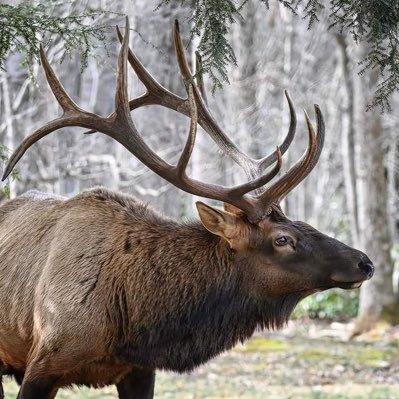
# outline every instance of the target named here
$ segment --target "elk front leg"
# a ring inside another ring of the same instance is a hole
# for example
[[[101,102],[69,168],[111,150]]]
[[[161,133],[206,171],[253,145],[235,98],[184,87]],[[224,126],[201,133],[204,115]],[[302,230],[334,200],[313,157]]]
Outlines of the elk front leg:
[[[117,385],[116,384],[119,396],[119,399],[153,399],[154,397],[155,374],[155,370],[147,369],[142,369],[136,368],[119,383]]]
[[[57,379],[55,378],[44,378],[46,379],[41,379],[33,381],[23,381],[22,385],[18,394],[17,399],[52,399],[55,397],[57,390],[55,386]]]
[[[28,364],[23,376],[21,387],[18,394],[17,399],[54,399],[58,389],[57,383],[59,382],[59,376],[49,370],[54,370],[54,364],[60,363],[54,352],[48,349],[42,342],[32,349]]]
[[[3,386],[3,376],[6,375],[10,375],[10,376],[15,378],[15,379],[19,386],[20,385],[22,384],[23,376],[24,375],[23,372],[18,372],[14,370],[5,370],[4,367],[0,366],[0,399],[5,399],[4,391]]]

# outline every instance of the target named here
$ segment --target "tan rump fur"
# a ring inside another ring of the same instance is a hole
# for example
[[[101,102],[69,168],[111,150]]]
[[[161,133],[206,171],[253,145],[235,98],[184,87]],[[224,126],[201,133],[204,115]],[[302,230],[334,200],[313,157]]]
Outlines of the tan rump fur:
[[[122,377],[131,367],[119,364],[110,358],[104,343],[110,340],[105,311],[111,298],[98,294],[107,285],[112,284],[116,288],[125,281],[128,264],[135,251],[134,242],[143,230],[140,225],[143,213],[148,213],[146,207],[131,197],[112,193],[104,189],[95,189],[81,194],[69,200],[47,198],[39,200],[27,195],[8,202],[0,207],[0,301],[2,308],[0,315],[0,359],[6,367],[24,371],[29,359],[35,356],[36,352],[57,354],[29,372],[39,374],[48,368],[74,374],[73,369],[81,370],[80,382],[88,384],[110,384]],[[124,251],[124,246],[132,245],[129,252]],[[121,250],[123,259],[115,260]],[[89,346],[87,336],[91,337]]]

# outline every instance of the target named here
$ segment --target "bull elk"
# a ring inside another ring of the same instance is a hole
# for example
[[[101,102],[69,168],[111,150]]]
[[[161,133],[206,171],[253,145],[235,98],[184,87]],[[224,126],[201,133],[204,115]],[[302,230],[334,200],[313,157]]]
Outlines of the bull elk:
[[[311,172],[318,160],[323,146],[325,127],[320,109],[316,105],[317,133],[305,113],[309,142],[305,155],[285,174],[271,182],[280,170],[283,154],[291,143],[296,129],[296,117],[291,99],[286,92],[291,121],[285,141],[270,155],[259,160],[252,159],[240,151],[222,130],[211,115],[188,66],[177,23],[174,29],[174,41],[179,68],[187,91],[187,98],[182,98],[168,91],[153,78],[129,48],[129,26],[127,20],[125,34],[117,33],[122,44],[119,56],[114,113],[106,118],[87,112],[76,105],[64,90],[41,48],[41,60],[49,85],[64,113],[26,138],[13,154],[3,176],[3,181],[28,148],[47,134],[65,126],[77,126],[104,133],[116,140],[159,176],[188,193],[224,202],[224,211],[197,202],[200,222],[183,223],[168,219],[131,196],[99,188],[84,192],[70,199],[27,193],[0,206],[0,362],[2,375],[13,375],[21,385],[18,399],[42,399],[55,398],[58,388],[76,384],[98,387],[115,383],[121,399],[153,398],[156,369],[186,372],[251,336],[256,328],[279,328],[286,322],[298,301],[317,291],[338,287],[346,289],[358,287],[373,275],[373,264],[365,254],[321,233],[305,223],[288,220],[279,205],[280,201]],[[129,111],[150,104],[158,104],[188,116],[191,122],[186,144],[176,165],[170,165],[148,147],[135,127]],[[234,187],[227,187],[194,180],[185,173],[194,144],[197,124],[201,125],[223,151],[241,166],[249,177],[248,182]],[[127,90],[127,65],[128,61],[148,91],[144,95],[129,101]]]

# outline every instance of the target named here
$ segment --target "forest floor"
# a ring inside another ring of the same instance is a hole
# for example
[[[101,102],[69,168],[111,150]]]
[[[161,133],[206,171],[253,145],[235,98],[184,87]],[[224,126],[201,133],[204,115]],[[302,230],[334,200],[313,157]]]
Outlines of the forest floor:
[[[161,372],[157,374],[156,391],[156,399],[217,399],[221,398],[238,399],[390,399],[399,399],[399,327],[391,328],[382,324],[373,332],[353,340],[348,340],[351,325],[338,323],[319,323],[297,320],[290,323],[287,328],[279,332],[257,334],[245,345],[241,345],[217,358],[187,376]],[[117,398],[115,388],[107,388],[101,390],[85,389],[61,390],[56,398],[96,399]],[[17,391],[17,385],[5,378],[6,399],[15,399]]]

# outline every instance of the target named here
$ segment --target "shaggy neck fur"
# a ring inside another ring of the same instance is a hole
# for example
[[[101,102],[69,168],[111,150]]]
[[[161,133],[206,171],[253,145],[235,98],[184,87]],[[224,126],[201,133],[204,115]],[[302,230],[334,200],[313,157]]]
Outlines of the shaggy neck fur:
[[[147,253],[151,257],[146,264],[150,265],[148,272],[157,284],[151,285],[147,281],[142,283],[149,290],[155,289],[157,298],[144,303],[141,314],[131,297],[137,298],[136,287],[131,287],[126,282],[123,290],[117,290],[119,296],[115,301],[119,306],[119,335],[113,351],[119,358],[127,360],[144,367],[173,370],[179,372],[189,371],[222,352],[249,338],[256,328],[279,328],[287,321],[295,306],[301,298],[300,293],[279,298],[254,299],[244,288],[245,272],[250,265],[242,265],[235,255],[221,239],[208,232],[198,223],[186,225],[163,220],[161,226],[158,219],[156,229],[158,240],[154,240],[154,236],[149,229],[153,249]],[[132,306],[140,316],[132,317]],[[162,255],[156,251],[162,246]],[[164,280],[169,280],[165,289]],[[128,319],[124,314],[129,311]],[[165,240],[171,244],[165,246]]]

